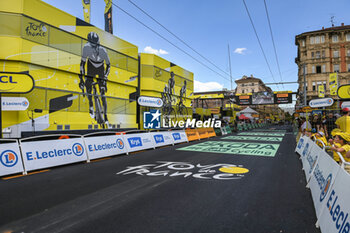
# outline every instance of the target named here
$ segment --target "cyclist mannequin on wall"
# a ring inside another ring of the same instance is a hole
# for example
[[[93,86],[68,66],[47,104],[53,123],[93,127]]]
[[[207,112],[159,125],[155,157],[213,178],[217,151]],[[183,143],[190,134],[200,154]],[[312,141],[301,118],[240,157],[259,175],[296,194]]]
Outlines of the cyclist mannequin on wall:
[[[170,72],[170,76],[172,77],[168,80],[168,90],[170,95],[176,94],[175,93],[175,81],[174,72]]]
[[[86,92],[88,97],[89,103],[89,112],[91,117],[94,118],[95,117],[93,104],[92,91],[93,78],[97,78],[97,82],[102,100],[104,117],[105,124],[109,125],[108,124],[107,113],[107,103],[105,95],[107,91],[107,82],[108,76],[110,72],[110,61],[106,50],[100,44],[99,36],[94,32],[90,32],[88,35],[88,42],[84,46],[82,52],[82,57],[80,67],[80,80],[79,87],[84,91],[84,87],[86,87]],[[85,65],[87,61],[87,71],[85,74]],[[105,68],[104,63],[107,63]],[[85,77],[85,83],[84,81],[83,77]]]
[[[183,97],[186,97],[187,83],[186,79],[185,81],[184,79],[184,84],[180,90],[180,96],[179,105],[182,105],[183,103]]]

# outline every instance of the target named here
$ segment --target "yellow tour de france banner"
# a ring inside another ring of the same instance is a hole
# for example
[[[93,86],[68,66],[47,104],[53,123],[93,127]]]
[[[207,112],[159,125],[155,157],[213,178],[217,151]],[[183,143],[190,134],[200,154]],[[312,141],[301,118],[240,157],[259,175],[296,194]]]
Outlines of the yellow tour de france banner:
[[[320,98],[324,98],[325,96],[325,92],[324,85],[319,85],[318,88],[318,97]]]
[[[105,31],[109,32],[109,33],[113,34],[112,16],[112,0],[104,0],[106,5],[105,6],[105,11],[104,15],[105,19]]]
[[[338,84],[337,73],[331,73],[329,76],[329,83],[330,91],[330,95],[337,95]]]
[[[87,21],[85,22],[90,23],[90,9],[91,5],[90,4],[90,0],[82,0],[83,7],[84,17],[84,21]]]

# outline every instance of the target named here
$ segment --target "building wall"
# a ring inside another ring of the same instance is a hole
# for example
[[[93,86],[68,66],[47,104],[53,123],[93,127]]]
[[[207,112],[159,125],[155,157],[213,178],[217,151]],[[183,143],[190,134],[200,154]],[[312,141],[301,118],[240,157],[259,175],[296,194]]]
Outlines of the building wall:
[[[296,62],[298,66],[298,71],[299,93],[303,93],[304,85],[303,81],[304,77],[303,67],[305,63],[306,70],[305,77],[306,75],[307,95],[308,100],[318,97],[318,85],[325,85],[326,96],[330,96],[329,81],[329,73],[338,72],[338,81],[339,85],[350,84],[350,26],[342,26],[340,27],[335,27],[312,32],[307,32],[296,36],[296,44],[298,47],[298,55],[296,59]]]
[[[4,72],[13,72],[28,71],[35,81],[35,87],[33,91],[27,94],[3,94],[7,97],[26,97],[29,101],[29,108],[25,111],[4,111],[2,115],[3,121],[3,128],[10,128],[12,137],[21,137],[20,133],[24,131],[65,130],[82,130],[101,128],[108,125],[102,125],[89,115],[89,103],[86,93],[85,96],[79,86],[83,46],[87,44],[86,35],[92,31],[97,33],[100,37],[100,46],[106,50],[110,61],[110,72],[108,76],[106,97],[108,122],[110,126],[124,128],[136,128],[136,101],[130,99],[130,94],[137,91],[137,80],[129,81],[130,77],[137,76],[138,71],[137,46],[123,41],[89,24],[80,24],[77,19],[41,1],[35,0],[16,0],[9,2],[1,1],[0,6],[0,70]],[[62,29],[62,25],[70,27],[71,32]],[[125,53],[115,50],[122,47]],[[95,81],[104,77],[93,77]],[[99,94],[99,88],[97,84],[97,94]],[[43,112],[35,111],[37,108]],[[49,22],[43,21],[47,18]]]

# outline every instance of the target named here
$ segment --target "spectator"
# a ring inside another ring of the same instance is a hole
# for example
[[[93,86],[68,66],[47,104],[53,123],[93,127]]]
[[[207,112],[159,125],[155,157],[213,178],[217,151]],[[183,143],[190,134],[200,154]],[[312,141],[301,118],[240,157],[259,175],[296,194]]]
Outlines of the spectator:
[[[350,109],[348,108],[344,108],[343,111],[343,116],[337,119],[335,123],[341,131],[348,133],[350,133],[350,118],[349,114]]]
[[[316,133],[315,132],[314,136],[316,143],[318,146],[323,147],[322,143],[321,143],[318,141],[316,140],[318,140],[322,141],[325,146],[327,146],[328,142],[327,144],[327,140],[325,136],[324,132],[320,131]]]
[[[320,130],[321,122],[321,121],[318,115],[316,113],[315,115],[314,113],[313,118],[311,122],[312,128],[314,128],[318,131]]]
[[[350,140],[350,134],[342,131],[339,129],[334,129],[331,133],[334,138],[334,140],[330,139],[329,141],[332,146],[331,148],[330,146],[330,150],[333,151],[333,157],[335,161],[339,163],[341,162],[338,154],[336,153],[338,152],[345,158],[348,151],[350,151],[350,146],[348,143]]]
[[[325,130],[324,132],[326,133],[326,137],[329,138],[331,137],[331,133],[336,127],[337,129],[336,123],[335,125],[336,119],[333,113],[334,112],[329,112],[328,117],[326,117],[326,122],[324,126]]]

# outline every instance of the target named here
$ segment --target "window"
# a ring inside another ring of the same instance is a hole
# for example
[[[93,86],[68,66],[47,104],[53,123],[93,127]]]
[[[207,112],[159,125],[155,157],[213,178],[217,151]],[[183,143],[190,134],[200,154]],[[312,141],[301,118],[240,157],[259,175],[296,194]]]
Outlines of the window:
[[[311,57],[314,58],[314,52],[311,52]]]
[[[346,36],[346,41],[350,41],[350,33],[347,33]]]
[[[244,90],[242,90],[242,93],[244,93]]]
[[[338,42],[338,35],[333,35],[332,38],[332,42]]]
[[[333,72],[339,72],[339,64],[334,64],[333,67]]]
[[[323,34],[321,37],[321,43],[324,43],[325,41],[325,36]]]
[[[305,47],[305,40],[301,40],[301,46],[304,47]]]
[[[324,90],[326,91],[326,81],[323,81]]]
[[[315,39],[315,43],[318,44],[320,43],[320,36],[316,36]]]
[[[322,85],[322,82],[317,82],[317,92],[318,90],[320,85]]]
[[[326,65],[322,65],[322,73],[326,73]]]
[[[334,58],[338,58],[339,56],[339,51],[338,50],[334,50],[333,52],[333,56]]]
[[[317,66],[316,67],[316,73],[321,73],[321,66],[319,65]]]
[[[347,56],[350,56],[350,49],[348,49],[347,52]]]
[[[320,51],[316,51],[316,58],[319,59],[320,57]]]
[[[314,37],[310,37],[310,44],[314,44],[315,42],[315,38]]]
[[[254,93],[254,89],[251,89],[251,92]]]
[[[348,72],[350,72],[350,64],[348,64],[347,67]]]
[[[325,51],[323,49],[322,54],[322,58],[325,58]]]
[[[312,82],[312,91],[316,91],[316,83],[314,82]]]
[[[312,66],[312,73],[315,73],[316,71],[315,66]]]

